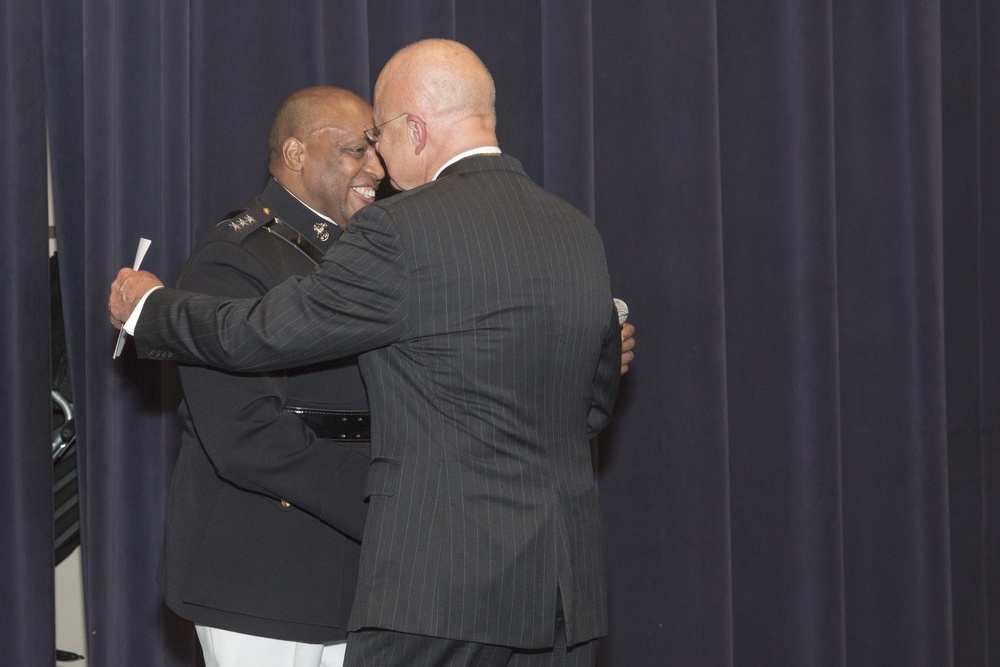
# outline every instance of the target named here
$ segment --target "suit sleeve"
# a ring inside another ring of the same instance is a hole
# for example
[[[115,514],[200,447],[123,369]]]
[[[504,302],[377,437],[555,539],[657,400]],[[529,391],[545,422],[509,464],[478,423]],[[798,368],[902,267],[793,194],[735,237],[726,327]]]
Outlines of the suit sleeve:
[[[592,386],[592,400],[588,418],[588,438],[594,437],[610,424],[620,379],[621,355],[621,327],[616,309],[612,306],[609,326],[602,344],[601,353]]]
[[[286,500],[295,506],[311,513],[354,539],[360,539],[366,515],[363,491],[370,459],[366,451],[317,437],[296,415],[284,412],[288,380],[284,374],[234,374],[203,367],[181,365],[179,370],[188,410],[200,441],[220,477],[243,489]],[[203,247],[187,269],[180,284],[188,288],[229,297],[249,296],[262,293],[270,281],[267,269],[253,256],[231,243],[215,243]]]
[[[284,369],[337,358],[381,347],[400,339],[407,332],[404,305],[407,289],[407,268],[400,240],[390,216],[374,204],[360,211],[337,243],[332,245],[314,272],[304,278],[291,278],[259,298],[233,300],[168,289],[155,290],[147,300],[135,331],[136,353],[141,358],[204,364],[231,370],[252,371]]]

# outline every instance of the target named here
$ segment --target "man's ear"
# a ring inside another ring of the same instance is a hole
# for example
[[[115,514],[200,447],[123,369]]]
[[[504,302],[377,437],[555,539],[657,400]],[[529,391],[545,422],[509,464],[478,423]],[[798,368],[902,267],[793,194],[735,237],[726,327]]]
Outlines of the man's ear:
[[[289,137],[282,143],[282,159],[285,167],[292,171],[301,171],[305,156],[305,147],[296,137]]]
[[[407,130],[410,139],[414,145],[414,154],[419,155],[426,146],[427,140],[427,132],[426,125],[422,119],[417,116],[410,116],[407,122]]]

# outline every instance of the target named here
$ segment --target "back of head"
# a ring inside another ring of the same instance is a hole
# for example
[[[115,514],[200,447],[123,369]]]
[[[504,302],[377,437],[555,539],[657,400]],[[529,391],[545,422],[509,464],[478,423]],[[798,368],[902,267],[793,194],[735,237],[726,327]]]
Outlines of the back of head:
[[[397,52],[384,67],[377,80],[374,93],[376,116],[381,122],[402,113],[417,117],[425,124],[428,136],[425,161],[429,164],[444,161],[465,150],[487,145],[496,146],[495,84],[492,77],[483,63],[473,51],[461,43],[443,39],[428,39],[410,45]],[[390,177],[394,169],[389,165]]]
[[[411,45],[399,51],[386,65],[383,74],[390,73],[394,82],[402,88],[410,105],[433,118],[478,116],[495,120],[495,89],[493,79],[486,67],[474,52],[466,46],[456,41],[441,39],[428,39]]]

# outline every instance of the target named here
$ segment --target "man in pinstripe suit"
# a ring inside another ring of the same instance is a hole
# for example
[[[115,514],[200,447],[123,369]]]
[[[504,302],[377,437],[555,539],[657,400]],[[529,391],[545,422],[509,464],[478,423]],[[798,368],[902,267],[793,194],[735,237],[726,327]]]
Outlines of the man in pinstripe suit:
[[[372,411],[372,460],[366,494],[370,503],[346,665],[593,665],[597,640],[607,629],[603,543],[588,440],[608,423],[617,387],[622,349],[602,243],[592,223],[583,214],[532,184],[516,160],[500,153],[496,139],[493,82],[487,70],[471,50],[448,40],[427,40],[403,49],[390,60],[376,82],[373,124],[369,132],[401,194],[360,210],[311,276],[285,282],[260,299],[229,301],[165,289],[143,294],[159,282],[147,272],[120,271],[109,300],[113,320],[125,320],[142,297],[146,299],[141,318],[130,318],[139,357],[202,363],[243,370],[277,369],[358,352]]]

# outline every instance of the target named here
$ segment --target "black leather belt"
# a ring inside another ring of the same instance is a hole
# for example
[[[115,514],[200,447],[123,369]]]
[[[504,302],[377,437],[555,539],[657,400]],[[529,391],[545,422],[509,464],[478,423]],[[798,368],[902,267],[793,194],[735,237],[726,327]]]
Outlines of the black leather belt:
[[[360,411],[345,411],[325,410],[309,408],[286,407],[285,411],[298,415],[319,437],[347,443],[364,442],[371,442],[371,422],[369,413]]]

